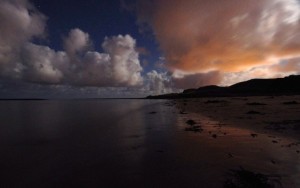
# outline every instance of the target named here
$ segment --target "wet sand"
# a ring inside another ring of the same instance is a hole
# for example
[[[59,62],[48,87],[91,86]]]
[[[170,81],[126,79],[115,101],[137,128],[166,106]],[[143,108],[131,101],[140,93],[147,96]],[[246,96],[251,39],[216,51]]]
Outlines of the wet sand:
[[[249,183],[249,177],[262,177],[258,183],[263,183],[266,177],[267,185],[271,184],[275,187],[299,187],[300,159],[298,140],[295,136],[289,136],[288,132],[282,133],[272,129],[264,129],[262,125],[253,128],[242,119],[231,121],[229,113],[221,117],[221,103],[214,101],[219,99],[191,99],[189,100],[104,100],[60,101],[0,101],[0,170],[1,176],[0,187],[223,187],[228,182],[235,182],[240,174],[246,174],[245,181]],[[252,111],[267,112],[261,108],[268,108],[260,106],[243,105],[253,100],[248,101],[237,99],[221,99],[234,103],[243,104],[233,117],[264,116],[257,114],[244,114]],[[265,120],[293,120],[291,113],[287,119],[278,117]],[[297,104],[283,106],[288,109],[298,110]],[[226,111],[234,112],[235,108],[228,106]],[[252,98],[256,102],[268,102]],[[295,99],[287,98],[282,101],[290,101]],[[219,114],[212,110],[220,110]],[[295,114],[294,118],[299,119]]]
[[[208,98],[184,100],[178,100],[177,107],[182,111],[186,111],[204,115],[205,116],[218,121],[224,124],[228,124],[232,126],[235,126],[265,133],[270,132],[273,134],[285,135],[289,137],[293,136],[296,138],[300,138],[300,96],[286,96],[266,97],[237,97],[231,98],[227,97],[223,98]]]
[[[228,159],[216,159],[216,165],[220,167],[225,164],[226,168],[234,167],[236,168],[241,167],[257,173],[261,173],[274,178],[281,182],[281,186],[278,184],[273,186],[286,187],[300,187],[300,119],[300,96],[278,96],[276,97],[253,97],[231,98],[211,98],[175,100],[174,103],[180,111],[180,113],[187,125],[192,119],[197,129],[185,128],[186,131],[194,134],[203,143],[215,149],[214,153],[221,151],[227,154]],[[211,137],[211,141],[208,141],[207,137]]]

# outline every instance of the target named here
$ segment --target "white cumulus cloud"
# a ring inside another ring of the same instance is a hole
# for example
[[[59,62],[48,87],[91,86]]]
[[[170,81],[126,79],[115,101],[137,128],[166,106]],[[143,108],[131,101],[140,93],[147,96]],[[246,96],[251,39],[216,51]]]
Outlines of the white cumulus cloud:
[[[144,82],[141,73],[143,69],[140,64],[139,58],[139,54],[136,48],[136,41],[129,35],[121,35],[105,38],[102,44],[103,52],[98,52],[93,50],[93,43],[88,33],[83,31],[78,28],[72,29],[69,33],[63,40],[64,51],[56,51],[47,46],[34,44],[32,39],[45,36],[46,17],[42,14],[31,4],[26,0],[0,0],[0,76],[4,77],[21,79],[32,82],[52,84],[65,84],[85,86],[110,87],[126,87],[139,86]]]

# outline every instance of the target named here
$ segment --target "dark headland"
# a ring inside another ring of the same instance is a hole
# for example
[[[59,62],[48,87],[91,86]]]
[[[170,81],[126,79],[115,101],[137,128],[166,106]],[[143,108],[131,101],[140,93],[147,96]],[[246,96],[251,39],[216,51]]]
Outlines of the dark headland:
[[[209,86],[201,87],[197,89],[187,89],[180,93],[175,93],[153,96],[148,96],[147,99],[166,99],[187,98],[210,97],[229,97],[252,96],[268,96],[291,95],[300,95],[300,75],[292,75],[284,78],[268,79],[253,79],[248,81],[242,82],[226,87],[222,87],[214,85]]]

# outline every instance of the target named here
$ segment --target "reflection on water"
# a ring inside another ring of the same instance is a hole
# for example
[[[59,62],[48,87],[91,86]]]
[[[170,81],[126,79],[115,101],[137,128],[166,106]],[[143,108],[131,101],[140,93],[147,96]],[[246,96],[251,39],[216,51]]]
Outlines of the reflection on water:
[[[271,135],[257,134],[248,130],[226,126],[205,117],[194,114],[179,114],[176,108],[166,105],[166,101],[134,100],[83,100],[81,101],[0,101],[0,172],[3,176],[0,185],[11,187],[30,187],[34,186],[45,187],[127,187],[131,186],[150,187],[222,187],[229,169],[233,169],[241,166],[249,170],[267,174],[280,175],[282,184],[292,187],[297,187],[300,183],[297,179],[300,170],[299,155],[296,151],[300,146],[285,147],[297,141],[286,138],[270,137]],[[198,133],[184,131],[187,126],[185,122],[189,119],[193,119],[202,127],[203,131]]]

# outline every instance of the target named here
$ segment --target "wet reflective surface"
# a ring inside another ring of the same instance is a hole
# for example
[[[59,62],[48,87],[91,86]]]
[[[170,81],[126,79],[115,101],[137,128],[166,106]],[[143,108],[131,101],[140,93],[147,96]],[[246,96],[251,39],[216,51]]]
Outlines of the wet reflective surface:
[[[296,153],[300,149],[299,140],[267,134],[259,134],[250,130],[242,129],[237,126],[226,125],[198,114],[181,114],[179,110],[168,101],[160,100],[83,100],[79,101],[0,101],[0,171],[2,175],[0,187],[31,187],[35,186],[44,187],[222,187],[230,170],[242,167],[253,172],[266,174],[280,180],[283,187],[299,187],[300,161],[300,154]],[[195,121],[195,126],[201,126],[201,132],[185,131],[190,125],[185,122],[189,120]]]

